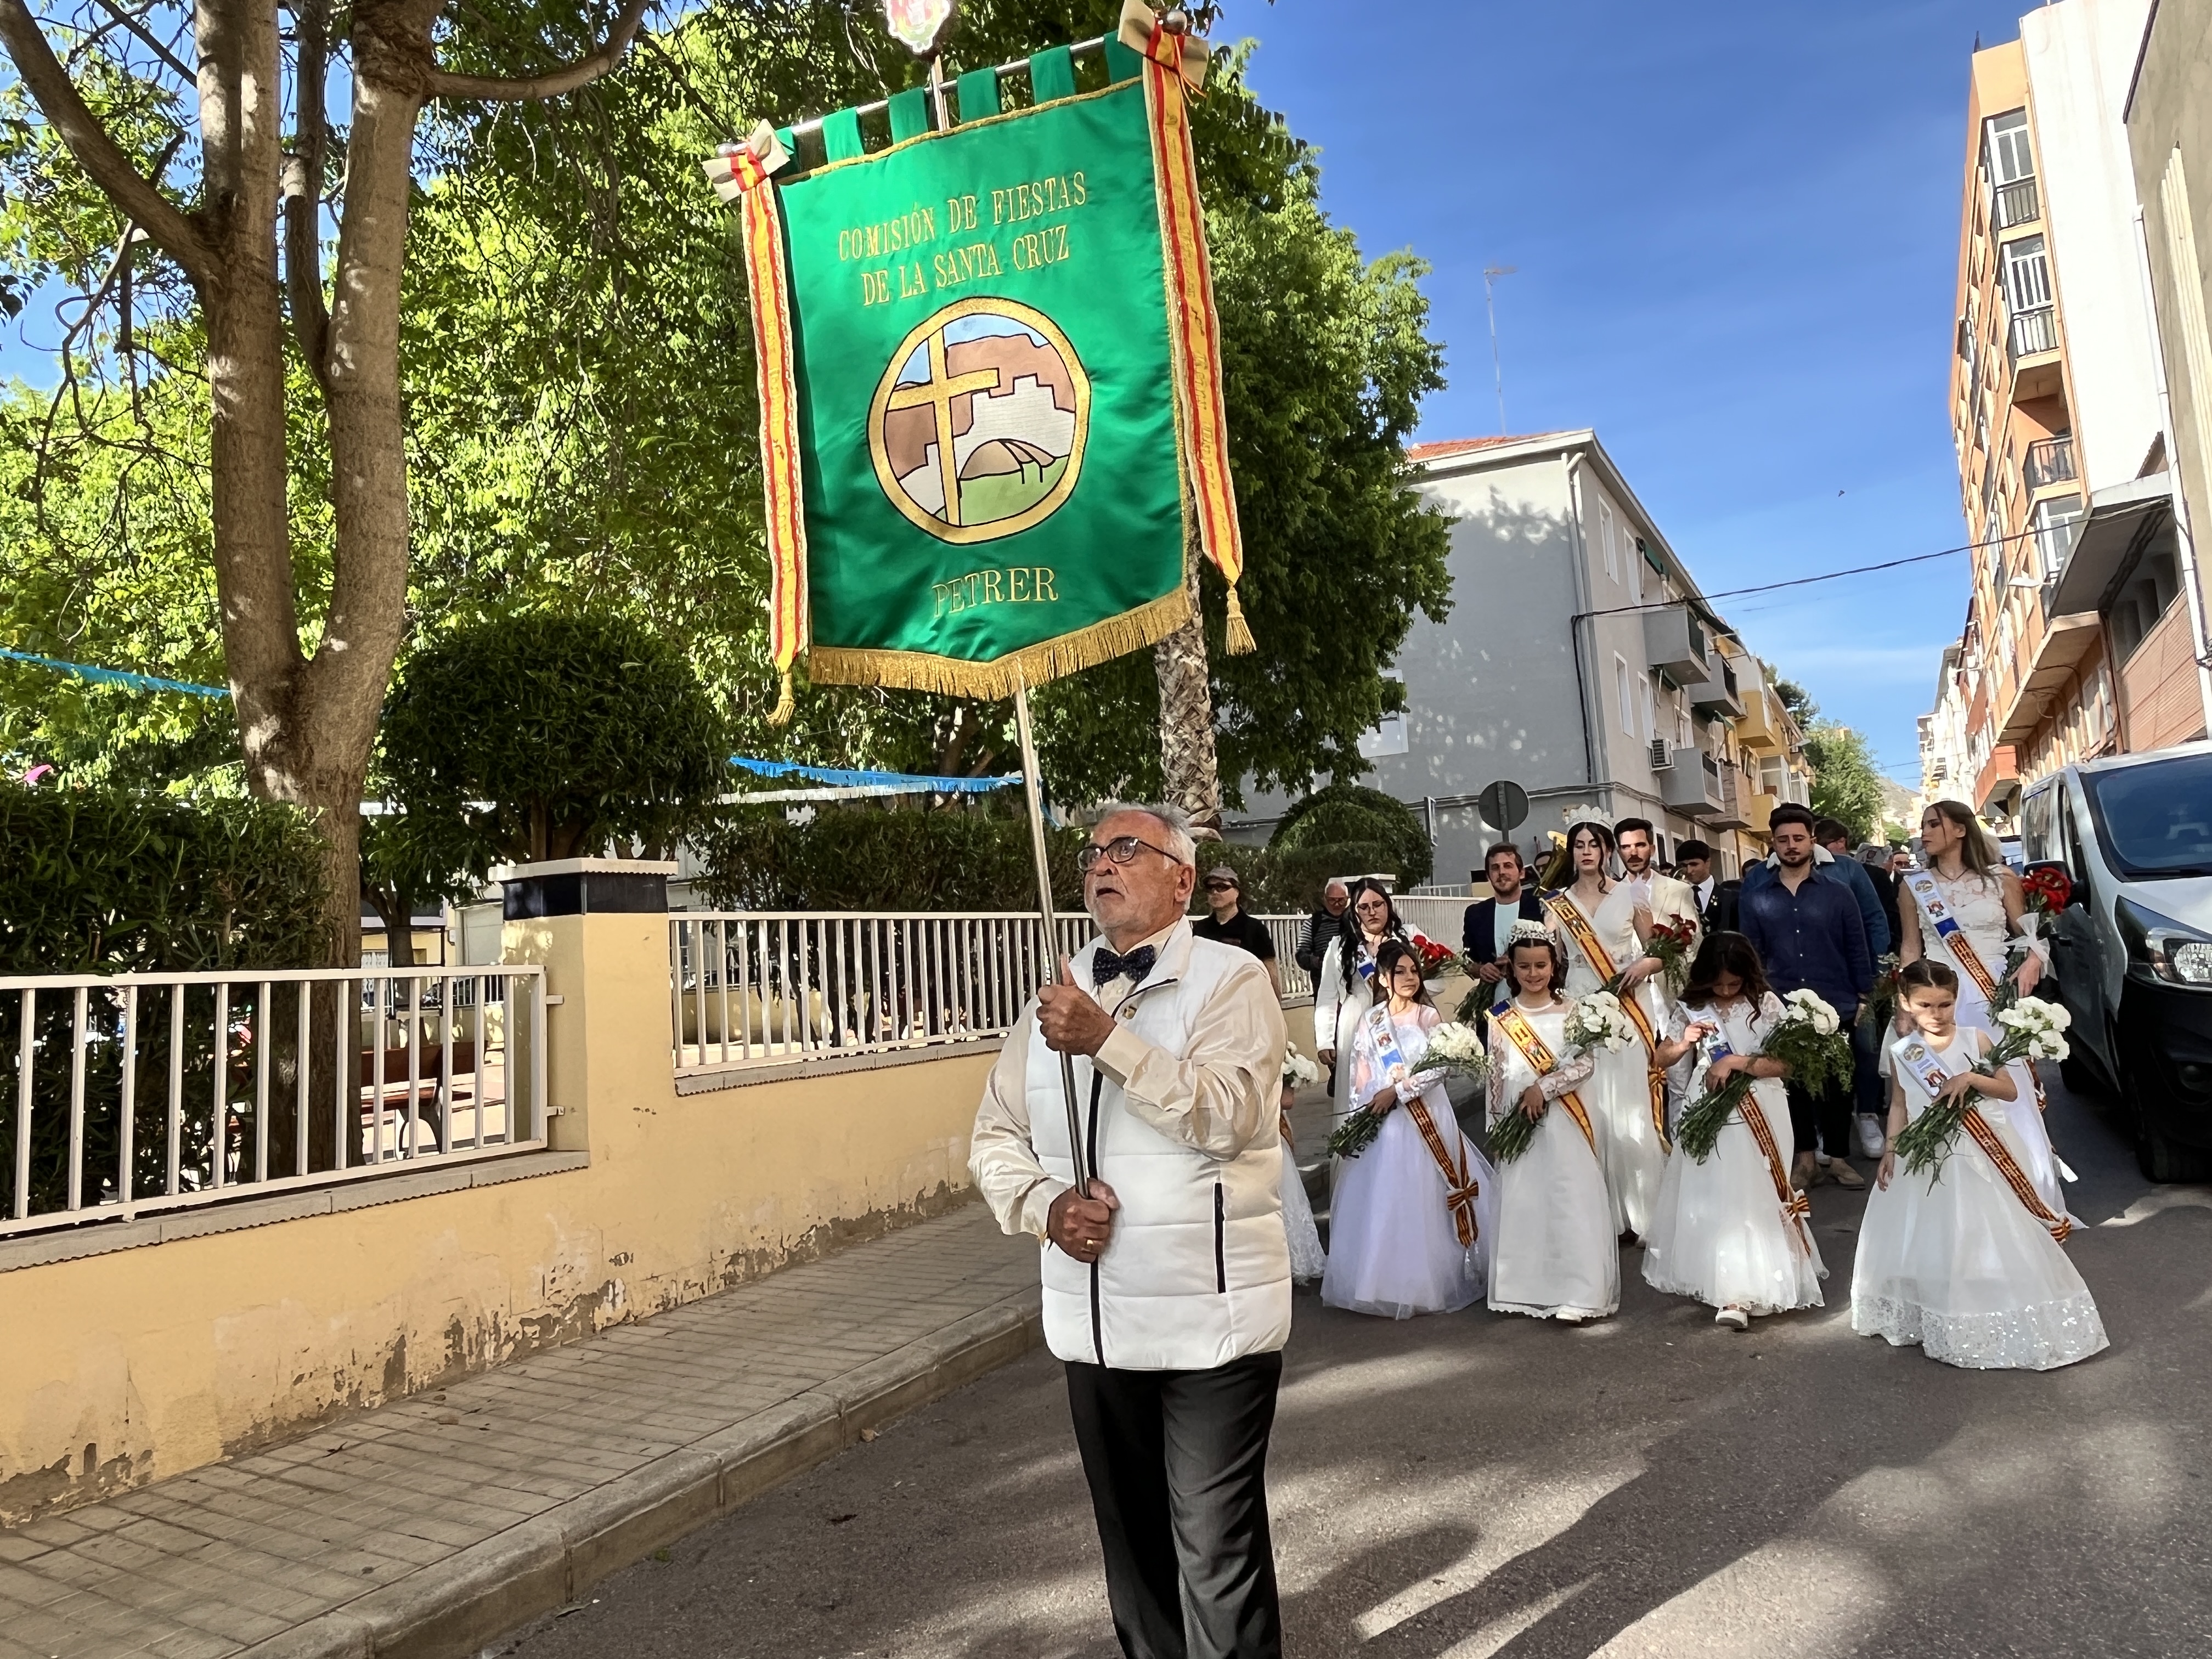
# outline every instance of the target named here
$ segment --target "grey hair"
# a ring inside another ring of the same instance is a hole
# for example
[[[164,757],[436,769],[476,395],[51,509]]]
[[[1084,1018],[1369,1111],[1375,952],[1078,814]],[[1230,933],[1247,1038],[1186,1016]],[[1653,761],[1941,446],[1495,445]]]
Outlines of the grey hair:
[[[1183,866],[1195,868],[1195,843],[1189,829],[1188,817],[1180,809],[1170,805],[1110,801],[1099,809],[1095,822],[1103,823],[1115,815],[1134,814],[1152,817],[1165,830],[1165,845],[1163,850]]]

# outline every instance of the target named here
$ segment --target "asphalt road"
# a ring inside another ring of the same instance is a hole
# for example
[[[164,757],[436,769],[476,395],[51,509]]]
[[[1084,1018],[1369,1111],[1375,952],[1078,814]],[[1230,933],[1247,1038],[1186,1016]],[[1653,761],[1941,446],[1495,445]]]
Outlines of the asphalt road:
[[[1476,1310],[1395,1324],[1326,1310],[1301,1290],[1269,1473],[1289,1653],[1402,1659],[1627,1656],[1818,1659],[1824,1656],[2179,1656],[2212,1651],[2212,1188],[2148,1187],[2116,1130],[2055,1085],[2053,1138],[2082,1178],[2070,1194],[2085,1226],[2069,1248],[2098,1299],[2113,1346],[2089,1362],[2050,1375],[1962,1372],[1849,1332],[1847,1287],[1862,1199],[1826,1184],[1814,1193],[1817,1237],[1830,1268],[1826,1310],[1758,1322],[1746,1336],[1714,1327],[1710,1311],[1649,1291],[1629,1251],[1620,1316],[1577,1329]],[[1040,1352],[963,1390],[599,1587],[581,1606],[530,1626],[489,1650],[532,1659],[810,1659],[863,1655],[953,1659],[1115,1655],[1095,1538],[1056,1364]]]

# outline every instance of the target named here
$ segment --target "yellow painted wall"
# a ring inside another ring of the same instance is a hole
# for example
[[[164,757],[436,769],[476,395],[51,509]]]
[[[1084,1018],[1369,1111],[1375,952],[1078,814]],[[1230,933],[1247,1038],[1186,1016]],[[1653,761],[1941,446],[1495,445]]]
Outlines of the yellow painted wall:
[[[591,1152],[586,1169],[0,1273],[0,1525],[173,1474],[292,1433],[321,1419],[374,1404],[622,1321],[639,1318],[965,1200],[969,1131],[992,1053],[678,1097],[670,1061],[666,918],[607,915],[508,925],[508,959],[545,962],[550,994],[549,1067],[556,1146]]]

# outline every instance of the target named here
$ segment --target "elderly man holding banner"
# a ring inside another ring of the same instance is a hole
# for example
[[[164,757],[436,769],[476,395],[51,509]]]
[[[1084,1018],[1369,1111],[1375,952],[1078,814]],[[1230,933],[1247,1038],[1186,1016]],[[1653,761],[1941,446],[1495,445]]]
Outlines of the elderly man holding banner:
[[[1072,1416],[1096,1513],[1116,1631],[1129,1656],[1267,1656],[1279,1652],[1279,1615],[1263,1476],[1291,1310],[1290,1261],[1280,1209],[1277,1104],[1286,1030],[1263,964],[1238,947],[1194,938],[1184,915],[1195,874],[1192,841],[1173,809],[1114,807],[1101,819],[1082,854],[1086,908],[1103,931],[1026,1008],[994,1066],[974,1130],[970,1169],[1002,1227],[1040,1239],[1046,1343],[1066,1366]],[[1073,1057],[1089,1183],[1078,1192],[1059,1056]]]

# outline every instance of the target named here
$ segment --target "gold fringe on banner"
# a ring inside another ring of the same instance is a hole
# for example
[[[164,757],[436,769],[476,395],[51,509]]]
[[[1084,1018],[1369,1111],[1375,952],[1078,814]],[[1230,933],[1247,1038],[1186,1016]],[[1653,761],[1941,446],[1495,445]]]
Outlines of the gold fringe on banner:
[[[1009,653],[988,663],[969,662],[927,653],[830,647],[816,641],[809,652],[810,677],[817,682],[876,685],[982,700],[1011,698],[1019,685],[1035,686],[1162,641],[1188,621],[1191,614],[1187,589],[1181,584],[1169,595],[1084,629]]]

